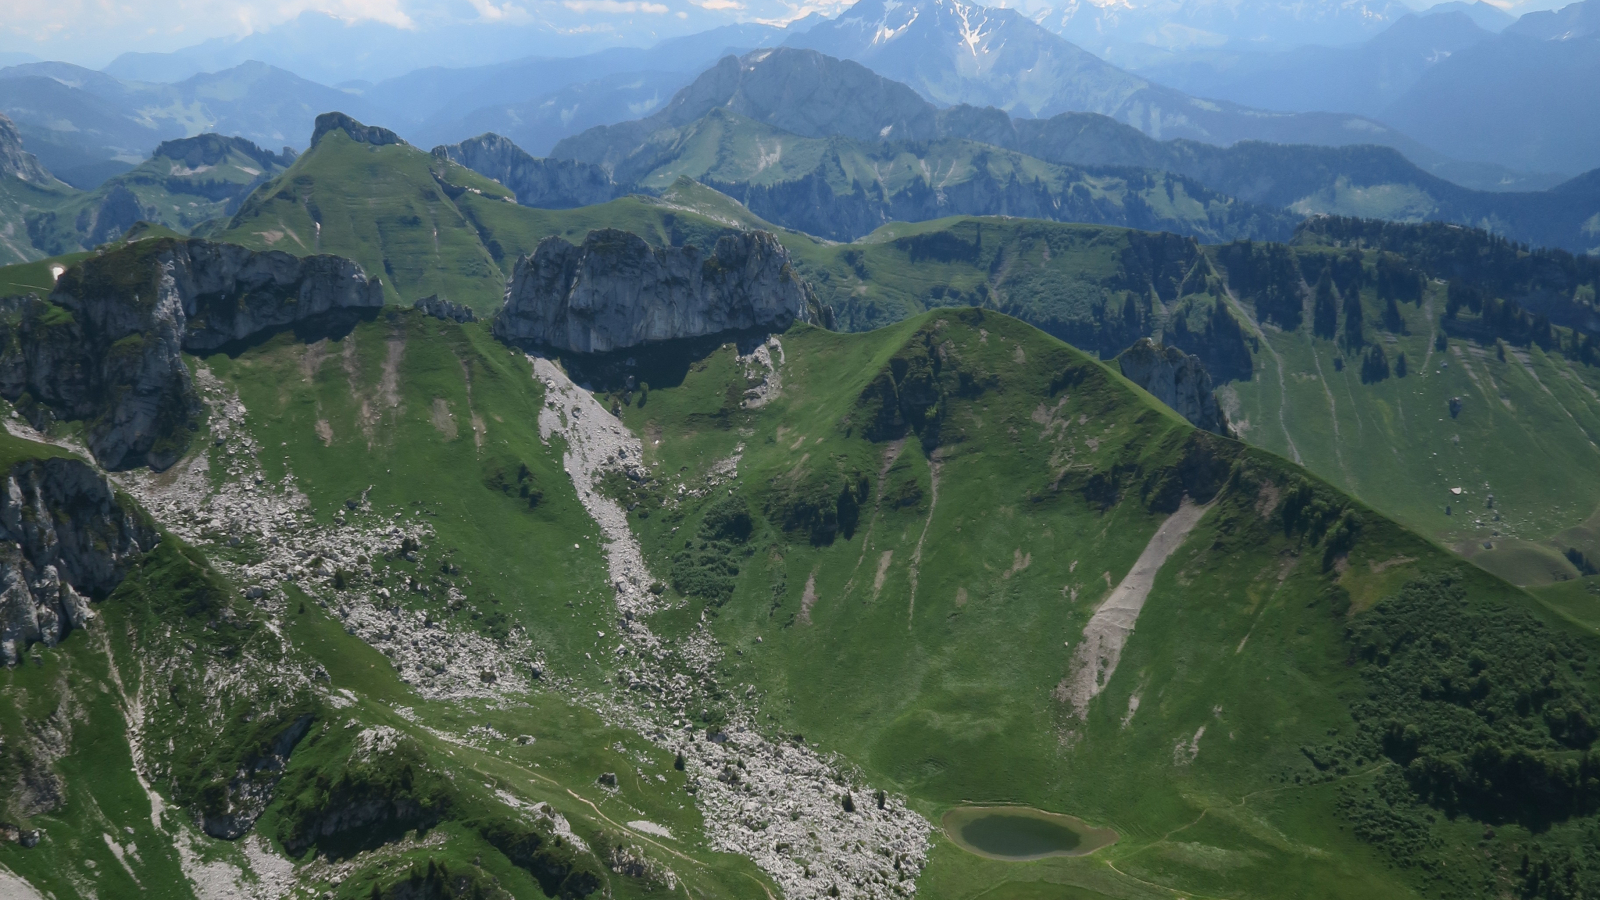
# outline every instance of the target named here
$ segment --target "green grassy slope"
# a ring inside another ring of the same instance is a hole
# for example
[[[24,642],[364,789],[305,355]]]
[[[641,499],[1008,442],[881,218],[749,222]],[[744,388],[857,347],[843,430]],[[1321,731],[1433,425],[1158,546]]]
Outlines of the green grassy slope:
[[[277,249],[297,254],[330,253],[354,259],[369,273],[383,279],[389,302],[406,305],[432,293],[467,305],[482,315],[493,313],[502,302],[506,283],[519,256],[530,253],[543,238],[556,234],[578,242],[592,229],[614,227],[632,231],[659,245],[710,242],[729,227],[758,227],[763,223],[732,202],[699,185],[676,185],[657,198],[628,197],[597,206],[570,210],[540,210],[516,205],[506,188],[459,165],[404,144],[372,145],[353,141],[341,131],[334,131],[297,159],[281,176],[258,189],[225,225],[207,230],[207,236],[260,249]]]
[[[243,140],[212,135],[203,136],[164,143],[145,162],[90,191],[74,194],[50,211],[31,218],[29,225],[35,247],[47,256],[89,249],[116,238],[139,219],[185,234],[208,221],[227,214],[253,186],[284,171],[281,159]]]
[[[591,536],[580,550],[572,542],[593,530],[560,466],[559,449],[541,444],[533,420],[541,400],[525,359],[492,342],[483,326],[462,327],[399,311],[336,340],[307,347],[284,334],[237,357],[218,355],[199,361],[248,404],[248,426],[263,443],[287,448],[262,460],[274,480],[291,465],[317,519],[344,518],[347,498],[365,496],[383,521],[400,514],[427,522],[434,529],[418,560],[372,559],[404,607],[443,623],[500,639],[524,628],[564,687],[502,699],[430,700],[400,678],[390,660],[355,636],[327,608],[329,593],[288,588],[282,608],[251,606],[216,571],[197,576],[206,556],[231,564],[252,558],[217,532],[190,551],[168,539],[98,610],[100,621],[54,648],[34,647],[33,662],[0,674],[0,732],[9,748],[60,709],[74,717],[63,754],[49,764],[68,787],[60,809],[12,821],[46,832],[38,848],[0,843],[0,864],[57,897],[190,896],[195,861],[249,866],[242,845],[198,835],[188,810],[206,801],[205,779],[259,739],[262,710],[217,709],[212,688],[279,679],[319,686],[287,708],[315,716],[311,732],[296,747],[274,803],[255,827],[280,852],[290,850],[305,889],[347,898],[408,895],[434,866],[480,882],[486,897],[556,895],[559,885],[509,843],[530,820],[520,809],[546,801],[590,848],[633,847],[653,873],[624,875],[582,857],[609,896],[631,898],[660,893],[663,870],[698,897],[743,897],[771,882],[746,859],[711,851],[670,754],[573,703],[571,690],[599,687],[610,674],[589,660],[595,627],[611,627],[604,567]],[[378,797],[412,797],[442,815],[370,828],[371,839],[325,839],[311,854],[285,844],[358,779],[381,785]],[[141,695],[150,717],[144,739],[163,816],[133,776],[127,721]],[[400,751],[394,763],[356,766],[360,733],[391,728]],[[449,602],[440,581],[466,588],[472,603]],[[627,825],[643,818],[671,831],[668,838]],[[595,784],[601,772],[623,773],[614,791]],[[344,873],[327,869],[318,852],[349,863]],[[519,469],[536,502],[515,493]],[[429,594],[404,591],[408,579],[433,586]],[[211,739],[199,744],[180,737],[200,727]],[[218,735],[198,722],[232,722]]]
[[[389,302],[409,304],[418,298],[432,294],[472,305],[473,297],[506,278],[450,196],[473,190],[495,198],[509,198],[509,192],[481,176],[402,144],[376,146],[351,140],[343,131],[333,131],[282,174],[250,196],[226,228],[214,237],[259,249],[279,249],[298,254],[330,253],[357,260],[369,274],[383,279]]]
[[[1204,238],[1287,236],[1297,217],[1263,207],[1243,204],[1180,176],[1135,169],[1090,170],[1048,163],[1017,152],[963,140],[904,143],[863,142],[844,137],[806,138],[719,109],[687,126],[660,132],[616,168],[619,181],[657,190],[686,175],[740,198],[757,214],[785,226],[832,239],[852,240],[888,220],[915,221],[958,213],[1003,213],[1069,221],[1091,221],[1191,234]]]
[[[1359,277],[1345,272],[1333,289],[1333,332],[1318,335],[1313,307],[1320,271],[1344,257],[1310,237],[1292,246],[1256,244],[1257,267],[1275,252],[1286,262],[1281,282],[1230,264],[1230,250],[1122,229],[988,218],[960,218],[887,226],[860,241],[839,246],[784,237],[805,275],[848,330],[878,327],[933,307],[972,303],[1014,315],[1107,359],[1147,333],[1200,355],[1222,386],[1221,396],[1243,439],[1297,461],[1367,502],[1517,583],[1540,583],[1581,574],[1566,555],[1569,549],[1600,559],[1594,515],[1600,507],[1600,370],[1576,357],[1573,331],[1556,327],[1561,346],[1542,347],[1520,331],[1500,340],[1470,308],[1447,317],[1449,285],[1420,275],[1431,265],[1445,271],[1450,263],[1419,249],[1403,260],[1370,249],[1359,254]],[[1496,284],[1482,273],[1463,270],[1464,292],[1524,299],[1535,308],[1569,308],[1581,318],[1594,288],[1586,283],[1568,285],[1566,298],[1544,285]],[[1379,261],[1425,287],[1413,299],[1396,301],[1393,322]],[[1360,346],[1352,345],[1344,302],[1352,284],[1361,306]],[[1388,374],[1378,379],[1362,366],[1375,347],[1382,347]],[[1407,376],[1397,374],[1400,354],[1406,356]]]
[[[1223,400],[1246,440],[1293,458],[1411,526],[1516,583],[1542,583],[1580,575],[1567,551],[1594,556],[1598,550],[1591,522],[1600,504],[1600,370],[1582,360],[1587,338],[1493,301],[1502,296],[1562,315],[1582,317],[1588,285],[1568,285],[1569,296],[1550,299],[1550,288],[1510,278],[1502,285],[1464,270],[1457,285],[1421,273],[1448,269],[1449,256],[1432,259],[1419,251],[1395,269],[1396,257],[1374,250],[1355,252],[1308,239],[1287,252],[1283,288],[1269,288],[1270,278],[1230,273],[1236,308],[1259,341],[1255,379],[1226,386]],[[1318,273],[1330,266],[1344,273],[1330,295],[1338,308],[1332,333],[1319,330],[1315,318]],[[1385,298],[1379,264],[1403,275],[1411,300]],[[1350,332],[1352,298],[1360,298],[1359,345]],[[1212,250],[1222,267],[1240,256],[1236,247]],[[1490,298],[1482,313],[1463,305],[1473,296]],[[1381,349],[1384,364],[1370,369],[1365,363]],[[1522,263],[1542,264],[1522,251]]]
[[[724,649],[716,676],[728,690],[703,713],[710,727],[743,704],[774,737],[799,735],[931,819],[963,803],[1024,803],[1116,829],[1119,842],[1091,856],[1009,864],[972,855],[939,835],[917,889],[928,898],[1475,895],[1486,882],[1552,898],[1541,864],[1591,877],[1587,723],[1599,708],[1592,633],[1269,453],[1198,432],[1098,362],[1013,318],[948,308],[861,335],[798,327],[781,338],[780,386],[761,407],[740,402],[752,383],[732,344],[690,356],[681,347],[638,356],[647,390],[604,393],[642,440],[656,479],[606,487],[635,505],[629,519],[671,604],[647,624],[669,642],[708,630]],[[501,642],[524,630],[546,667],[546,684],[507,699],[430,700],[338,619],[338,583],[288,588],[282,606],[254,607],[198,570],[202,552],[226,572],[256,551],[209,531],[193,552],[169,545],[101,606],[104,623],[8,674],[0,718],[5,735],[23,733],[67,698],[87,711],[57,769],[82,791],[48,820],[45,852],[0,844],[0,863],[63,897],[116,894],[120,867],[102,833],[140,848],[133,876],[187,894],[172,868],[191,838],[202,856],[243,863],[240,845],[184,835],[185,809],[253,733],[247,721],[199,753],[158,751],[156,789],[173,809],[152,824],[149,798],[130,776],[91,777],[72,767],[127,744],[116,698],[152,682],[151,660],[314,673],[308,708],[312,726],[257,828],[278,847],[294,843],[338,792],[374,789],[444,811],[430,828],[405,819],[358,841],[327,839],[318,851],[354,855],[338,886],[307,854],[296,877],[306,890],[356,900],[425,881],[429,864],[524,897],[556,890],[506,852],[499,824],[519,819],[499,794],[552,805],[592,847],[622,841],[673,872],[691,896],[746,897],[775,889],[749,859],[718,853],[670,753],[573,702],[609,685],[625,663],[605,652],[617,615],[596,530],[562,469],[563,441],[541,442],[535,420],[545,398],[524,357],[492,341],[486,330],[393,310],[339,338],[303,345],[286,332],[243,351],[195,360],[241,399],[269,482],[292,470],[316,523],[424,521],[433,531],[417,550],[370,560],[405,612]],[[1165,562],[1114,673],[1081,720],[1059,696],[1087,621],[1185,494],[1210,504],[1198,526]],[[1460,756],[1466,736],[1520,753],[1528,790],[1549,790],[1573,759],[1578,802],[1541,821],[1501,793],[1471,787],[1492,756]],[[660,885],[601,866],[597,875],[617,898],[660,894]],[[155,701],[158,729],[182,729],[192,693]],[[393,728],[396,754],[367,764],[361,733]],[[1465,679],[1461,697],[1437,692],[1425,674]],[[618,359],[581,363],[601,380],[625,374]],[[638,830],[638,819],[668,827],[671,839]],[[619,774],[616,793],[594,783],[601,772]]]
[[[1164,333],[1169,342],[1201,355],[1218,377],[1248,377],[1252,363],[1240,329],[1229,319],[1210,327],[1224,293],[1220,276],[1194,239],[1107,226],[1077,225],[995,217],[961,217],[921,223],[894,223],[846,246],[807,241],[787,233],[783,239],[823,302],[832,305],[841,328],[864,331],[937,307],[975,304],[1017,317],[1077,347],[1110,359],[1143,335]]]
[[[36,245],[29,231],[29,219],[56,209],[73,198],[78,193],[64,184],[41,185],[12,176],[0,176],[0,264],[9,265],[36,260],[49,254]]]
[[[961,803],[1017,803],[1070,814],[1117,829],[1122,840],[1092,857],[1017,864],[981,860],[940,839],[920,887],[930,897],[1413,896],[1442,886],[1472,897],[1484,882],[1511,878],[1538,824],[1487,814],[1448,822],[1407,786],[1404,752],[1383,745],[1387,716],[1411,716],[1424,733],[1452,714],[1450,703],[1384,693],[1381,666],[1364,664],[1359,636],[1459,603],[1461,629],[1439,620],[1440,641],[1483,654],[1497,680],[1520,666],[1473,625],[1502,616],[1537,639],[1586,649],[1592,640],[1513,589],[1259,450],[1203,438],[1098,364],[1012,319],[948,309],[862,336],[801,330],[785,335],[782,395],[753,411],[733,404],[746,379],[729,346],[691,368],[678,385],[655,378],[645,399],[624,407],[623,421],[645,437],[646,457],[694,488],[715,462],[739,453],[737,480],[702,500],[674,504],[674,481],[635,494],[635,524],[656,570],[689,595],[690,607],[659,626],[691,632],[703,611],[730,656],[723,674],[753,684],[774,729],[797,732],[861,766],[872,781],[905,792],[931,820]],[[1212,503],[1203,521],[1163,568],[1113,678],[1080,722],[1056,695],[1093,608],[1125,574],[1185,487]],[[875,426],[885,376],[910,405],[903,439]],[[1548,852],[1578,852],[1587,812],[1540,834]],[[730,494],[750,515],[749,538],[729,540],[721,530]],[[1593,676],[1563,669],[1575,696],[1593,696]],[[1399,641],[1388,652],[1411,666],[1422,653]],[[1495,823],[1497,837],[1481,845],[1483,816]],[[816,511],[839,504],[830,527]]]

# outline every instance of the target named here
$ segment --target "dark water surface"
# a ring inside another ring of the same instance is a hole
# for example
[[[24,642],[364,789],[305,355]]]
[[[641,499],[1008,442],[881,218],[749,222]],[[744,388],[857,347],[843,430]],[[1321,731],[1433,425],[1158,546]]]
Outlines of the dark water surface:
[[[992,813],[967,823],[961,829],[961,836],[965,842],[981,851],[995,856],[1026,859],[1057,853],[1065,853],[1077,849],[1082,842],[1082,835],[1061,823],[1028,816],[1005,813]]]

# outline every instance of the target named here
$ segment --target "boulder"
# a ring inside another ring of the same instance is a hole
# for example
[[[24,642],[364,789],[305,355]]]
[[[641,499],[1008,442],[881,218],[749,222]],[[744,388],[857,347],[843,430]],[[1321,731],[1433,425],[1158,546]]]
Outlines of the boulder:
[[[477,322],[477,317],[472,309],[464,305],[440,298],[435,294],[418,300],[414,303],[413,308],[422,312],[426,315],[443,320],[461,323]]]
[[[793,270],[786,250],[771,233],[758,231],[731,233],[720,238],[708,255],[693,246],[654,248],[634,234],[612,229],[592,231],[578,247],[558,237],[545,238],[531,255],[518,260],[504,305],[494,320],[494,334],[505,341],[584,353],[600,353],[669,340],[705,336],[727,331],[759,329],[782,332],[797,320],[812,321],[817,315],[814,294]]]
[[[1211,376],[1199,358],[1175,348],[1161,345],[1148,338],[1142,338],[1117,357],[1121,374],[1176,411],[1196,427],[1221,435],[1232,436],[1226,418],[1214,394]]]

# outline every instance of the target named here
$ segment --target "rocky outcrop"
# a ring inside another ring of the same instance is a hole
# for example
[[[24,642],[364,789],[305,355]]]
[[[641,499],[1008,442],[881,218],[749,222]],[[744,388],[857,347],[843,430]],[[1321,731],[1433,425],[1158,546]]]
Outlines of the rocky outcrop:
[[[441,298],[435,294],[415,301],[413,308],[427,315],[438,319],[460,323],[476,322],[478,319],[474,311],[469,307]]]
[[[375,126],[368,126],[341,112],[330,112],[319,115],[316,119],[310,146],[315,147],[326,134],[335,131],[342,131],[355,142],[378,146],[396,144],[407,144],[396,133],[388,129]]]
[[[79,234],[83,235],[82,246],[92,248],[116,239],[140,221],[158,219],[158,211],[153,207],[143,203],[125,184],[119,183],[114,185],[101,196],[97,202],[85,205],[74,220],[74,227]]]
[[[0,395],[14,402],[36,427],[45,428],[55,419],[85,421],[87,446],[102,465],[114,470],[146,465],[162,470],[181,457],[203,413],[181,353],[212,351],[231,343],[340,309],[372,309],[383,305],[381,283],[368,279],[354,262],[333,256],[296,257],[279,251],[255,252],[239,246],[206,241],[166,239],[142,242],[83,262],[61,276],[47,301],[30,296],[0,301]]]
[[[158,146],[151,156],[169,159],[182,164],[192,170],[216,165],[226,160],[230,154],[237,154],[253,160],[264,170],[287,168],[292,163],[294,154],[290,148],[285,147],[282,154],[273,153],[244,138],[213,133],[206,133],[190,137],[165,141]]]
[[[491,132],[460,143],[435,147],[432,153],[436,157],[450,160],[498,182],[515,193],[518,203],[531,208],[565,209],[602,203],[623,195],[623,191],[601,166],[564,159],[535,158],[506,138]]]
[[[608,229],[591,232],[580,247],[554,236],[543,240],[532,255],[518,261],[503,307],[494,320],[494,334],[504,341],[586,353],[611,351],[649,343],[748,329],[785,330],[796,320],[811,321],[816,304],[810,288],[793,272],[786,249],[768,232],[742,232],[721,237],[708,256],[692,246],[655,249],[632,233]]]
[[[1172,347],[1166,347],[1147,338],[1142,338],[1118,357],[1118,363],[1124,376],[1176,411],[1196,427],[1218,434],[1232,436],[1225,417],[1213,391],[1211,376],[1199,358]]]
[[[115,494],[108,482],[86,463],[64,457],[18,462],[6,476],[0,500],[0,662],[14,666],[29,645],[38,641],[52,647],[74,628],[82,628],[92,616],[87,600],[104,596],[117,586],[134,560],[160,539],[152,524],[127,501]]]
[[[202,830],[210,836],[227,840],[233,840],[245,835],[271,801],[276,784],[281,778],[293,749],[309,730],[314,718],[307,714],[297,717],[261,752],[245,761],[226,788],[226,796],[220,809],[198,811],[197,817]]]
[[[34,155],[24,150],[21,137],[13,122],[6,116],[0,114],[0,177],[13,176],[32,183],[44,185],[60,185],[56,178],[47,171]]]

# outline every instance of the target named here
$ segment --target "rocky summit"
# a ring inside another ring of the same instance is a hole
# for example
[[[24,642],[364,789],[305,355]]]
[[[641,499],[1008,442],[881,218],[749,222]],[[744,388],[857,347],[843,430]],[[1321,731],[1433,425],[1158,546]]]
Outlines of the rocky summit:
[[[1212,378],[1200,358],[1176,348],[1164,346],[1147,338],[1142,338],[1117,358],[1121,374],[1176,411],[1196,427],[1222,435],[1231,435],[1227,420],[1213,392]]]
[[[612,229],[591,232],[580,246],[554,236],[541,241],[534,253],[518,261],[504,305],[494,320],[494,334],[506,341],[585,353],[618,350],[649,343],[748,329],[784,330],[797,320],[810,320],[814,301],[811,289],[793,272],[788,253],[772,234],[759,231],[725,235],[707,255],[694,246],[654,248],[634,234]]]

